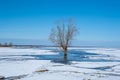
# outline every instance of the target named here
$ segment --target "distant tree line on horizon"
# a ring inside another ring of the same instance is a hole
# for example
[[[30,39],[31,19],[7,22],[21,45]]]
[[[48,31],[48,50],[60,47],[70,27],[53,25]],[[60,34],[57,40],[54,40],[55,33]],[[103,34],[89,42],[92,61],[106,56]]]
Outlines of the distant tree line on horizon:
[[[11,42],[7,43],[6,41],[5,43],[1,44],[3,43],[0,43],[0,47],[12,47],[13,45]]]

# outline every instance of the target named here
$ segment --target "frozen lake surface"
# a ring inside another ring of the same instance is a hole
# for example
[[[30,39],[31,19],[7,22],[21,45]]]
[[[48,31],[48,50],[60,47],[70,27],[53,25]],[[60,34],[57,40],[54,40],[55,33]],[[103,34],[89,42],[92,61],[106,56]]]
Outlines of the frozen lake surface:
[[[69,48],[68,55],[68,64],[65,64],[63,61],[63,53],[54,48],[48,48],[32,49],[5,48],[0,48],[0,75],[5,76],[6,78],[6,80],[11,80],[9,79],[18,80],[120,80],[120,49],[118,48],[83,48],[75,47],[73,48]],[[42,70],[48,70],[44,72],[38,72]]]

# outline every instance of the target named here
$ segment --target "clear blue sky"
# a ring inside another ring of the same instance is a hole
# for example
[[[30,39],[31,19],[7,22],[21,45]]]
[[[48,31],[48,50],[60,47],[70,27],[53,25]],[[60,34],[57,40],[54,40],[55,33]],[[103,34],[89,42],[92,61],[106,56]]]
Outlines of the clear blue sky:
[[[48,39],[49,34],[52,27],[55,27],[55,24],[56,20],[63,19],[63,18],[67,20],[70,17],[74,18],[76,26],[78,27],[80,31],[79,33],[80,33],[76,38],[76,43],[80,43],[80,45],[96,45],[100,46],[109,45],[119,46],[120,44],[120,0],[0,0],[0,41],[3,42],[8,41],[12,41],[13,43],[17,43],[17,42],[21,43],[25,43],[29,40],[31,40],[30,43],[39,43],[39,39],[41,43],[46,43],[45,41],[49,40]]]

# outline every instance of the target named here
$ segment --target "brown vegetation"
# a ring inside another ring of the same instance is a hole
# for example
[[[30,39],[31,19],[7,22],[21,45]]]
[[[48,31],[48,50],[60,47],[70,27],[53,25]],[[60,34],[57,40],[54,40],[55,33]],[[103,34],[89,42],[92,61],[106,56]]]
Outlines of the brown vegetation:
[[[51,42],[52,42],[61,49],[63,50],[64,54],[64,60],[67,61],[67,55],[68,47],[70,46],[71,42],[75,36],[77,32],[77,28],[73,25],[71,18],[70,20],[69,18],[68,25],[65,25],[65,24],[64,20],[61,24],[57,24],[57,27],[52,29],[51,32],[50,37],[49,38]]]

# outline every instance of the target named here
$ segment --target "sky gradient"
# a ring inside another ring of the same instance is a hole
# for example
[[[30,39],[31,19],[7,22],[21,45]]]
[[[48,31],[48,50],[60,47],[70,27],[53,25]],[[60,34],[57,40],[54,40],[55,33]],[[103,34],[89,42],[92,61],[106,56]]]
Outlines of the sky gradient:
[[[55,24],[56,20],[58,20],[63,19],[68,20],[69,16],[73,18],[77,28],[79,28],[79,34],[80,35],[76,36],[75,44],[78,44],[84,46],[88,45],[93,46],[106,46],[104,45],[111,46],[120,46],[120,1],[118,0],[0,0],[0,42],[6,42],[10,41],[16,44],[42,44],[46,44],[48,41],[48,37],[50,33],[51,28],[56,26]]]

